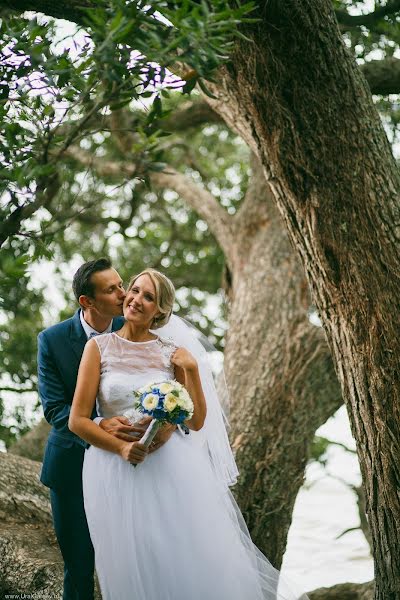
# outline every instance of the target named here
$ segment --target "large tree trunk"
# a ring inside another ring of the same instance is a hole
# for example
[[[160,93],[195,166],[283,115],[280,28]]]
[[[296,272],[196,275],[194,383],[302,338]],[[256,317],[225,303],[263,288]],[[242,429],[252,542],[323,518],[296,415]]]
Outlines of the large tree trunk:
[[[313,326],[308,319],[309,299],[307,286],[301,266],[290,245],[288,237],[258,162],[253,160],[253,173],[245,201],[235,220],[237,226],[235,250],[231,254],[231,300],[225,358],[225,364],[232,400],[232,439],[241,475],[235,493],[255,542],[276,567],[280,567],[285,548],[295,500],[303,481],[305,468],[316,429],[327,420],[343,402],[328,346],[321,328]]]
[[[301,259],[332,350],[357,445],[366,493],[369,523],[372,531],[376,579],[375,599],[394,600],[400,598],[400,499],[398,491],[400,487],[400,318],[399,173],[366,83],[342,41],[329,0],[287,0],[283,2],[265,2],[256,12],[261,21],[245,30],[252,42],[239,41],[232,62],[220,75],[220,100],[212,105],[246,140],[259,157],[294,245]]]

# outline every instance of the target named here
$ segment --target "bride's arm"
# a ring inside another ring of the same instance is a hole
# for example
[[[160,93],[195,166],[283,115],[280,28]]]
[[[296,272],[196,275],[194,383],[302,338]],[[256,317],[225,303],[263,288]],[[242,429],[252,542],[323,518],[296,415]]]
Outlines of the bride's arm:
[[[144,445],[134,441],[130,442],[124,441],[102,430],[97,424],[92,421],[91,416],[95,402],[100,380],[100,354],[95,340],[89,340],[85,347],[80,364],[75,392],[68,422],[69,429],[90,444],[103,449],[119,454],[129,462],[135,463],[142,462],[147,454],[147,450]]]
[[[185,425],[190,429],[197,431],[203,427],[207,412],[206,403],[202,387],[197,361],[185,348],[178,348],[171,358],[171,362],[175,365],[175,376],[178,382],[185,386],[192,399],[194,406],[194,412],[192,418],[185,421]]]

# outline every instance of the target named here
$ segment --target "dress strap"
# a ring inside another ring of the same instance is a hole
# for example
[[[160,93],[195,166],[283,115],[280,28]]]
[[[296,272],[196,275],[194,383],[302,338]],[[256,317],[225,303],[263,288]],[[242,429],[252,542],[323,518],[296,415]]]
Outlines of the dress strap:
[[[160,349],[162,355],[165,362],[168,367],[171,362],[171,357],[177,348],[177,346],[171,338],[165,337],[158,337],[157,344]]]

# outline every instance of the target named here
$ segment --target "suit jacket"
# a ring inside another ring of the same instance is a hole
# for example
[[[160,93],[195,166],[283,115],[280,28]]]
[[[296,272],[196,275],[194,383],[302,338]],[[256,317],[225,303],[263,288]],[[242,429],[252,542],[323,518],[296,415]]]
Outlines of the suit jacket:
[[[38,381],[39,393],[44,411],[44,416],[52,427],[49,435],[44,457],[41,478],[42,483],[49,487],[56,487],[80,484],[82,463],[84,450],[88,444],[69,430],[68,425],[69,415],[76,384],[79,366],[82,355],[87,338],[80,321],[80,309],[73,317],[55,325],[41,332],[38,337]],[[124,323],[124,319],[116,316],[113,320],[112,327],[113,331],[120,329]],[[97,414],[94,408],[92,418],[96,418]]]

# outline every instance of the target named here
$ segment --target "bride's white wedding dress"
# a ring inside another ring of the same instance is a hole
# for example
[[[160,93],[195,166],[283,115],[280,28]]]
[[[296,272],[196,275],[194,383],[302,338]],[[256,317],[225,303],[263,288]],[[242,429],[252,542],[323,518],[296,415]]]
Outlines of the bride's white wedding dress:
[[[278,573],[251,542],[238,509],[227,487],[216,478],[200,431],[185,435],[177,430],[163,446],[135,468],[118,455],[92,446],[86,451],[83,470],[83,483],[85,507],[89,528],[95,551],[96,568],[104,600],[292,600],[298,597],[283,586]],[[97,402],[98,414],[106,418],[122,414],[132,407],[133,391],[145,384],[174,378],[170,357],[175,347],[162,338],[145,342],[130,342],[113,333],[95,337],[101,356],[101,378]]]

